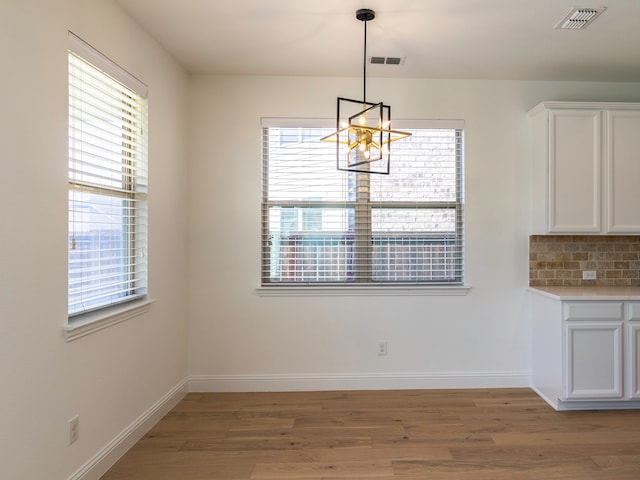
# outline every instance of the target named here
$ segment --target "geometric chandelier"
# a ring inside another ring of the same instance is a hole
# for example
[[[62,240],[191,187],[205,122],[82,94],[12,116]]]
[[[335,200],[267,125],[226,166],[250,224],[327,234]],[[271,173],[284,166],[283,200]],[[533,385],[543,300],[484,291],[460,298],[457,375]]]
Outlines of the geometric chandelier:
[[[322,138],[321,140],[336,143],[336,161],[338,170],[364,173],[381,174],[390,174],[390,143],[408,137],[412,134],[391,129],[391,107],[381,102],[376,103],[366,101],[366,68],[367,22],[375,18],[375,11],[368,9],[359,9],[356,13],[356,18],[364,23],[363,100],[356,100],[338,97],[337,102],[336,131]]]

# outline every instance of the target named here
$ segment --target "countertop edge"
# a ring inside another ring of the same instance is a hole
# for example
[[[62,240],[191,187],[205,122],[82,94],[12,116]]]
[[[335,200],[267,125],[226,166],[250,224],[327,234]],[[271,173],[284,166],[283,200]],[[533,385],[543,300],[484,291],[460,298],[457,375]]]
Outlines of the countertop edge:
[[[597,300],[620,301],[635,301],[640,300],[640,287],[535,287],[529,286],[528,290],[533,293],[558,300],[569,301],[584,301]]]

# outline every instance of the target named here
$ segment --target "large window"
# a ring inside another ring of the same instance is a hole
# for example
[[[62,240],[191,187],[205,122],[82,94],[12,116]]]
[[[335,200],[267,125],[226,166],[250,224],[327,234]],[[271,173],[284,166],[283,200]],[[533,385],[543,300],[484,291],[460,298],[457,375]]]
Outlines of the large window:
[[[144,297],[147,291],[146,256],[147,243],[146,214],[147,171],[146,160],[146,124],[147,118],[146,87],[133,77],[76,37],[70,34],[69,68],[68,195],[68,311],[70,318],[83,313]]]
[[[332,128],[312,128],[303,121],[263,119],[262,281],[262,285],[397,285],[401,284],[462,285],[463,278],[463,121],[414,122],[419,128],[407,129],[413,136],[392,144],[391,175],[352,173],[336,170],[335,144],[318,141],[321,137],[331,132]]]

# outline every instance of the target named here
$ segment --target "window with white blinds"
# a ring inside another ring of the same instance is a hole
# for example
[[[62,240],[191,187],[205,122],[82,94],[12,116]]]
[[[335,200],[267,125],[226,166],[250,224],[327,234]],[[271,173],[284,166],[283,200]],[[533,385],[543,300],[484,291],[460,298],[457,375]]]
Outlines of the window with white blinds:
[[[319,141],[333,129],[315,127],[311,122],[279,119],[263,119],[262,278],[263,286],[291,285],[463,285],[464,270],[463,159],[463,121],[415,121],[401,129],[412,133],[411,137],[394,143],[391,148],[391,175],[378,175],[337,171],[335,144]]]
[[[147,112],[146,87],[133,77],[76,37],[70,33],[69,67],[68,190],[68,311],[70,319],[80,314],[143,297],[147,294],[147,156],[146,133]]]

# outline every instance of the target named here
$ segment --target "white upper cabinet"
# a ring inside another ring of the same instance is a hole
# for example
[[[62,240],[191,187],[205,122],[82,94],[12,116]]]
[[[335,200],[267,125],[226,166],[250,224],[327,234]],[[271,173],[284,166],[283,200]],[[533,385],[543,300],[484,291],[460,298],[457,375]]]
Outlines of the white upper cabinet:
[[[605,164],[606,168],[605,176],[606,180],[607,233],[638,233],[640,229],[640,110],[611,110],[605,111],[606,136]]]
[[[640,233],[640,188],[640,104],[614,103],[544,102],[530,111],[533,121],[533,233],[616,234]]]

